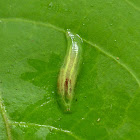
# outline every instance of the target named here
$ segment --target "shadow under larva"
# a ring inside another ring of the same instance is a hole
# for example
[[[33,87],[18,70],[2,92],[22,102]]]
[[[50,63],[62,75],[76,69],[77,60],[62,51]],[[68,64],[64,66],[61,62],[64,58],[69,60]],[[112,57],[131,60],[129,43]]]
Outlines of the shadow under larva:
[[[74,94],[74,90],[78,74],[80,69],[80,65],[82,60],[82,42],[83,42],[79,35],[75,34],[74,34],[69,30],[68,29],[66,33],[67,41],[67,48],[66,55],[64,59],[64,61],[60,69],[59,75],[58,76],[57,87],[58,101],[63,110],[63,111],[70,112],[71,105]]]

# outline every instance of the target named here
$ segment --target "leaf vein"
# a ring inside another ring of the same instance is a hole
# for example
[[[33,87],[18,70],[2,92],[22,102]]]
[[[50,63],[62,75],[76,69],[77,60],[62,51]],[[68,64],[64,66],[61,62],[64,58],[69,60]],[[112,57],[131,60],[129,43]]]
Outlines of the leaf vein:
[[[131,76],[135,79],[139,86],[140,86],[140,81],[131,69],[122,62],[119,60],[120,61],[116,60],[115,56],[111,55],[111,54],[104,50],[100,47],[96,45],[91,42],[86,40],[87,39],[82,38],[83,40],[84,41],[90,45],[94,47],[107,56],[112,59],[120,65],[129,72]],[[65,30],[61,28],[56,26],[49,23],[45,23],[36,21],[19,18],[6,18],[8,19],[4,18],[1,18],[0,20],[3,21],[1,20],[6,21],[12,21],[23,22],[30,23],[34,24],[39,25],[50,27],[57,30],[58,31],[65,33],[67,32]]]
[[[8,140],[12,140],[11,132],[8,120],[6,113],[5,107],[4,106],[2,102],[1,95],[0,97],[0,108],[3,119],[5,124],[7,136]]]
[[[55,131],[59,131],[67,134],[73,137],[77,140],[80,140],[80,138],[71,132],[72,131],[61,129],[63,128],[59,128],[52,126],[48,125],[44,125],[33,123],[22,122],[18,122],[14,121],[16,122],[11,122],[11,126],[12,125],[18,126],[16,125],[23,127],[33,126],[36,127],[41,127],[57,130]]]
[[[136,10],[140,12],[140,8],[136,6],[131,2],[128,0],[124,0],[125,2]]]

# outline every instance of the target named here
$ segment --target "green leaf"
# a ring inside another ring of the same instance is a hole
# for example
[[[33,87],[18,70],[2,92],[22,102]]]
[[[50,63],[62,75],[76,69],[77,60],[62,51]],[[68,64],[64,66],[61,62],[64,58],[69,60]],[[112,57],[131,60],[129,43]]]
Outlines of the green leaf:
[[[139,0],[59,0],[23,0],[25,1],[14,0],[10,1],[0,0],[0,140],[30,140],[34,139],[38,140],[53,139],[71,139],[120,140],[139,140],[140,138],[140,62],[140,41],[139,37],[140,29],[140,4]],[[75,94],[72,105],[72,113],[68,114],[64,112],[59,106],[57,100],[57,79],[59,71],[64,59],[67,47],[67,42],[65,34],[66,29],[71,29],[72,32],[78,34],[83,40],[83,60],[75,89]]]

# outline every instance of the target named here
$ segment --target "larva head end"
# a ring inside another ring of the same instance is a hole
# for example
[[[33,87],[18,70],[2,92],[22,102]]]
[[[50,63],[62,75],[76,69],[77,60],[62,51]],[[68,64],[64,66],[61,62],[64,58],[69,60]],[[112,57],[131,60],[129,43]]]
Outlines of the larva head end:
[[[70,29],[67,29],[66,34],[66,35],[69,40],[70,37],[72,41],[74,39],[74,35],[75,34],[71,33]]]

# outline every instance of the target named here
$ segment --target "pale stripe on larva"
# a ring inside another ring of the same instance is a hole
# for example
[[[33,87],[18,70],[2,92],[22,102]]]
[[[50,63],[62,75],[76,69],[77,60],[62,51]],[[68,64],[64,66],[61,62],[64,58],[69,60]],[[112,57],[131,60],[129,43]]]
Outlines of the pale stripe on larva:
[[[75,85],[76,83],[77,77],[79,70],[81,61],[82,53],[82,41],[78,34],[72,34],[69,29],[66,33],[68,44],[67,52],[65,57],[64,62],[60,70],[60,72],[58,78],[58,92],[59,98],[62,103],[61,103],[65,110],[70,111],[70,108],[71,102],[73,98]]]

